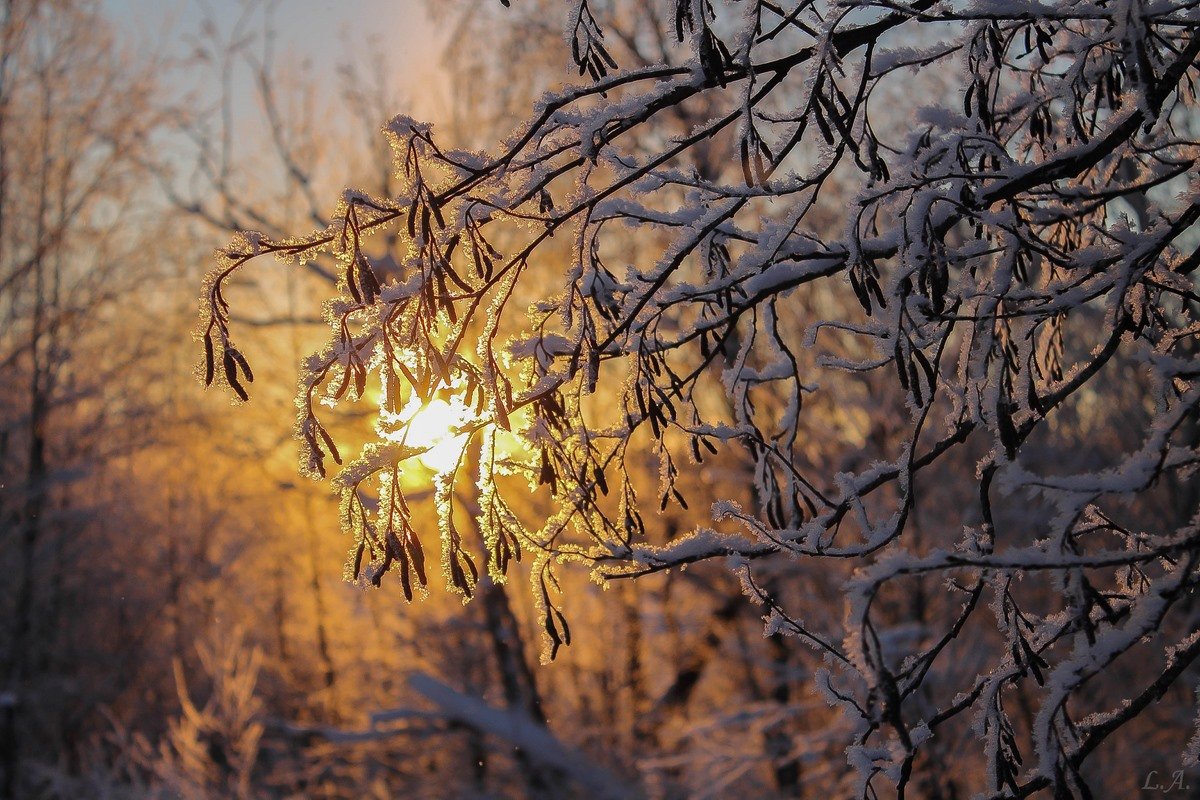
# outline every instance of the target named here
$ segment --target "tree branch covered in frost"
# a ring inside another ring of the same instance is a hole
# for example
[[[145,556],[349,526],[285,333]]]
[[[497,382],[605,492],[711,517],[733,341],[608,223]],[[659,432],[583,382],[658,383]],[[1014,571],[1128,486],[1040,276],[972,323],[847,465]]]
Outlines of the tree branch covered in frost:
[[[586,562],[603,581],[725,558],[774,630],[799,636],[829,658],[824,690],[857,725],[848,753],[864,797],[885,781],[904,791],[929,739],[960,723],[977,739],[980,789],[998,796],[1086,792],[1085,759],[1186,672],[1198,654],[1190,599],[1197,583],[1198,378],[1196,266],[1200,266],[1195,87],[1200,15],[1194,3],[804,3],[681,1],[662,5],[678,48],[671,62],[622,68],[598,3],[563,0],[570,56],[583,81],[546,93],[520,126],[488,153],[453,151],[428,125],[400,116],[386,125],[402,190],[391,198],[346,191],[327,229],[282,241],[249,232],[229,245],[203,291],[206,382],[222,381],[245,400],[252,372],[231,331],[227,284],[249,262],[270,254],[296,263],[330,251],[341,261],[340,288],[324,309],[332,338],[305,362],[297,404],[304,471],[319,477],[341,457],[319,405],[377,401],[379,437],[335,479],[353,546],[347,574],[376,583],[394,571],[407,597],[427,582],[425,550],[438,538],[448,585],[470,598],[484,568],[499,581],[525,553],[550,657],[570,638],[554,573],[566,561]],[[437,479],[439,530],[416,530],[401,477],[423,450],[404,443],[405,409],[448,394],[470,409],[463,457]],[[812,609],[755,578],[784,559],[798,576],[847,565],[842,628],[816,631],[801,621]],[[911,639],[881,598],[932,577],[949,596]],[[475,483],[483,552],[458,531],[454,485]],[[402,276],[381,286],[370,265],[383,231],[400,235]],[[684,519],[710,504],[713,518],[688,535],[664,537],[653,522],[662,510]],[[1005,696],[1032,707],[1033,725],[1014,727]],[[977,675],[949,663],[967,640]]]
[[[428,675],[416,674],[408,679],[412,686],[436,705],[447,719],[505,740],[523,751],[541,767],[551,770],[556,776],[567,779],[585,791],[587,797],[606,798],[636,798],[642,795],[604,770],[591,764],[586,756],[564,745],[544,726],[517,711],[491,708],[481,699],[462,694]]]
[[[562,793],[569,785],[585,791],[587,797],[606,798],[634,798],[642,796],[638,791],[604,769],[591,763],[586,755],[573,749],[556,738],[548,728],[519,710],[494,708],[481,698],[459,692],[429,674],[415,673],[407,678],[410,686],[436,706],[436,711],[422,711],[409,708],[399,708],[371,713],[369,727],[353,730],[320,725],[300,725],[282,722],[275,723],[282,733],[295,738],[317,737],[334,745],[348,745],[386,740],[402,736],[424,738],[443,736],[457,729],[465,728],[495,737],[516,748],[541,769],[550,783],[545,789]]]

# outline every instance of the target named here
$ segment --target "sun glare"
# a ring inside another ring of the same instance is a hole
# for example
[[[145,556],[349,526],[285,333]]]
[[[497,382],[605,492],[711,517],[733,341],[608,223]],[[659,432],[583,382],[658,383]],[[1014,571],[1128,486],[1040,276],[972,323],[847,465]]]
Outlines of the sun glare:
[[[417,457],[423,465],[436,472],[444,472],[453,468],[461,455],[466,439],[465,435],[456,433],[458,428],[471,419],[470,410],[456,397],[448,401],[436,397],[423,405],[415,396],[405,407],[401,414],[407,421],[400,430],[406,444],[418,448],[429,448],[426,452]]]

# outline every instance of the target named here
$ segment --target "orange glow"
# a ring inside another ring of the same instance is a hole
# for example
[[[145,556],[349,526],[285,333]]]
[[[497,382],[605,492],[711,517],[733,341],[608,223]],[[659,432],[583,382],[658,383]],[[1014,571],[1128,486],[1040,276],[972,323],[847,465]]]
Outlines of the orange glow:
[[[424,404],[414,396],[400,413],[405,421],[392,437],[414,448],[429,448],[417,459],[428,469],[440,473],[453,469],[458,462],[468,437],[458,431],[473,418],[470,411],[456,396],[447,401],[436,397]]]

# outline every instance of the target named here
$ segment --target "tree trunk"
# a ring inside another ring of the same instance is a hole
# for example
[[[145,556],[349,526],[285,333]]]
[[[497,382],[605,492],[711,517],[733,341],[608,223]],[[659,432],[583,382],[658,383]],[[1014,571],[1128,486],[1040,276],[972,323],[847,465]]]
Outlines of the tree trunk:
[[[36,250],[31,272],[34,280],[34,292],[29,342],[30,355],[28,441],[24,494],[17,525],[21,566],[12,621],[11,650],[5,668],[8,701],[2,720],[5,729],[0,732],[0,766],[4,776],[0,783],[5,797],[13,796],[17,786],[20,755],[19,716],[21,707],[28,704],[23,696],[32,646],[36,557],[46,494],[46,434],[50,407],[46,394],[48,365],[43,359],[43,338],[46,310],[45,266],[40,250],[45,235],[48,204],[50,155],[49,122],[53,104],[48,87],[44,87],[40,120],[42,126],[40,143],[42,159],[35,223],[34,242]]]
[[[483,607],[486,621],[485,634],[491,645],[507,707],[521,711],[531,719],[544,726],[546,719],[533,670],[527,658],[519,623],[513,611],[503,585],[495,583],[485,571],[476,587],[478,600]],[[528,786],[531,798],[552,798],[561,795],[556,790],[563,782],[526,756],[520,748],[515,748],[514,755]],[[482,553],[488,550],[479,521],[478,488],[469,481],[469,494],[460,493],[459,498],[469,513],[470,525]],[[478,441],[471,440],[465,458],[467,476],[477,474],[480,454]]]
[[[325,691],[326,707],[332,721],[337,722],[340,718],[336,695],[337,672],[332,657],[328,639],[326,606],[320,577],[318,540],[310,494],[305,490],[304,500],[306,533],[308,542],[310,583],[315,609],[315,616],[314,620],[318,654],[322,670],[322,684]]]

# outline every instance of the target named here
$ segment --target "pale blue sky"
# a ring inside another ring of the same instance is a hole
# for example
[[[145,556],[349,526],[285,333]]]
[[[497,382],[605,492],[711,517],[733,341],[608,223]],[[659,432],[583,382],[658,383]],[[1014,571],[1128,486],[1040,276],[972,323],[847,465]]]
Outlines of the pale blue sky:
[[[444,106],[436,94],[441,84],[438,62],[440,56],[439,33],[427,19],[421,0],[279,0],[272,15],[277,33],[277,61],[295,64],[309,62],[315,80],[328,76],[330,85],[334,84],[336,66],[352,60],[352,48],[373,38],[383,43],[390,69],[395,73],[395,85],[403,94],[408,108],[395,110],[419,116],[435,116]],[[242,16],[246,3],[241,0],[102,0],[102,4],[120,30],[142,48],[163,49],[179,55],[185,52],[187,36],[195,36],[206,16],[215,20],[220,30],[229,32]]]

